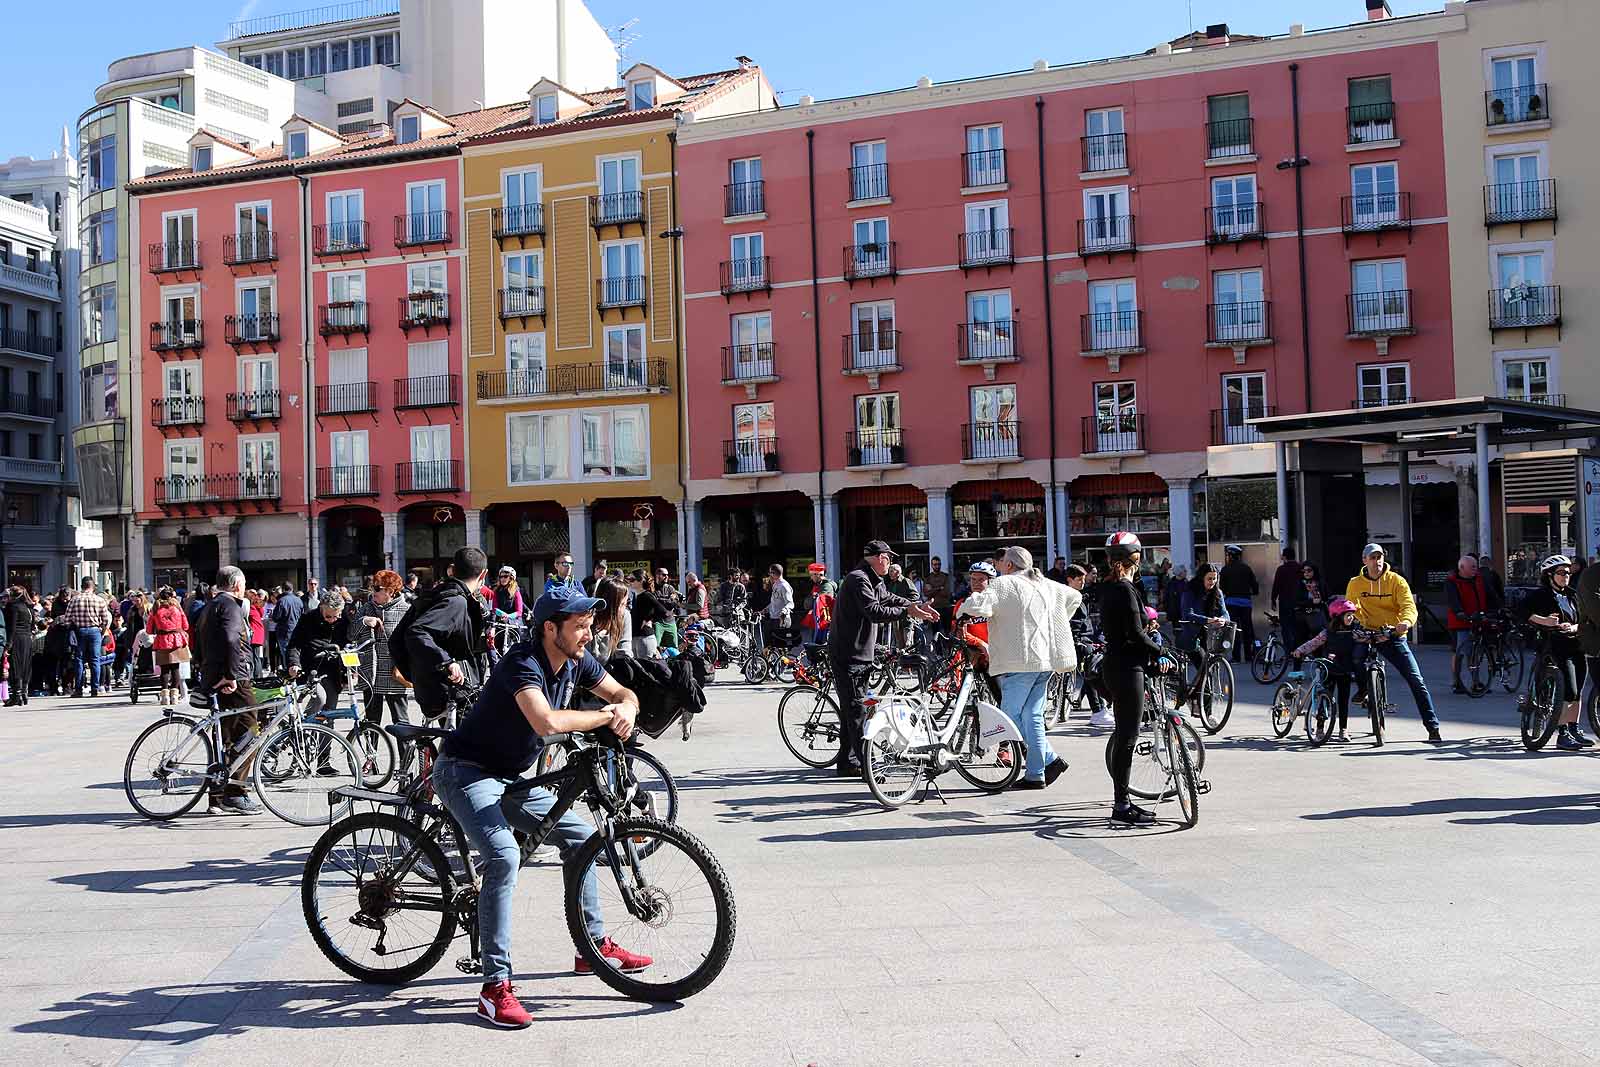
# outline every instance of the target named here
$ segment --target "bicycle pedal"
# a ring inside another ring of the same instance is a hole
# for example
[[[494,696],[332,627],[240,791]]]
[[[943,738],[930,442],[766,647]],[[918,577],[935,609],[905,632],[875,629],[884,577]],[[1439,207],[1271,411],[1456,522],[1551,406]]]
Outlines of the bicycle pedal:
[[[1208,794],[1211,790],[1211,783],[1207,780],[1199,780],[1196,784],[1196,790],[1198,794]]]
[[[480,960],[467,956],[463,956],[455,962],[456,969],[464,974],[482,974],[482,965]]]
[[[1137,744],[1135,750],[1136,755],[1141,756],[1150,756],[1154,751],[1154,744],[1148,741],[1142,741]]]

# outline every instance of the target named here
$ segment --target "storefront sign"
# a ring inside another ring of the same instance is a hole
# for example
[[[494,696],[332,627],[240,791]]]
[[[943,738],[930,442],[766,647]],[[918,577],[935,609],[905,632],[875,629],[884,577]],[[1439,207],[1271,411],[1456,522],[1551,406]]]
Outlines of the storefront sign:
[[[1583,497],[1583,516],[1584,526],[1580,551],[1587,557],[1591,558],[1600,553],[1600,458],[1584,457],[1581,462]]]

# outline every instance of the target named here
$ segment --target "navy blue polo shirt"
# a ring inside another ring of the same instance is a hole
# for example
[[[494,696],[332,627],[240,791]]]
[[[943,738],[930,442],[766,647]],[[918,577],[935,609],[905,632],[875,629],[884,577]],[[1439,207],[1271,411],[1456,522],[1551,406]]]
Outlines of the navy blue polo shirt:
[[[552,710],[568,706],[574,688],[591,690],[603,680],[606,669],[586,648],[581,661],[568,660],[559,672],[552,672],[540,640],[531,638],[513,645],[492,671],[475,704],[445,744],[444,755],[476,763],[503,777],[518,777],[534,765],[544,745],[516,703],[516,693],[529,688],[541,689]]]

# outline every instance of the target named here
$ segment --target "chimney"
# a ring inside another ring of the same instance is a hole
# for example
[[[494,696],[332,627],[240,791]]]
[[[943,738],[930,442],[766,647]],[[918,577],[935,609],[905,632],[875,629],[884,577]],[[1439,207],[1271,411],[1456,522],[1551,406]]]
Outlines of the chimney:
[[[1229,41],[1229,29],[1226,23],[1207,25],[1205,33],[1205,46],[1211,46],[1227,45]]]
[[[1393,18],[1393,14],[1387,0],[1365,0],[1368,21],[1375,21]]]

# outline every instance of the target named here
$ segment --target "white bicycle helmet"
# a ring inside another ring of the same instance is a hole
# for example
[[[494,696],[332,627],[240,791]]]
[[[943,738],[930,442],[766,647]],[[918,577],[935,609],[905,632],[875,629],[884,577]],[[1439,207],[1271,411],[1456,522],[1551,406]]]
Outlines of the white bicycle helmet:
[[[1564,555],[1558,554],[1554,554],[1544,559],[1540,565],[1540,569],[1541,573],[1547,573],[1557,568],[1565,566],[1570,568],[1573,561]]]

